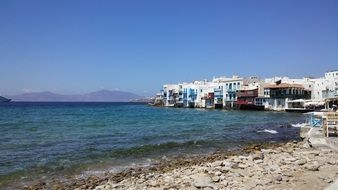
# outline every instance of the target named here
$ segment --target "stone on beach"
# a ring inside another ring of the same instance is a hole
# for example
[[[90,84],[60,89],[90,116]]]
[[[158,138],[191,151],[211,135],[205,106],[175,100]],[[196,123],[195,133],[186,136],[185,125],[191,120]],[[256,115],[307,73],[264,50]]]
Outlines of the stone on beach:
[[[310,171],[318,171],[320,166],[318,162],[311,162],[313,163],[309,163],[305,165],[305,168]]]
[[[254,155],[252,155],[252,159],[251,157],[252,161],[259,160],[263,160],[264,158],[264,153],[260,151],[256,151]]]
[[[212,181],[212,180],[209,176],[201,175],[195,175],[197,176],[192,176],[191,178],[193,182],[192,183],[195,187],[199,188],[203,188],[207,187],[214,188],[215,186]]]
[[[296,164],[301,165],[303,165],[307,163],[307,160],[303,158],[303,159],[298,160],[296,163]]]

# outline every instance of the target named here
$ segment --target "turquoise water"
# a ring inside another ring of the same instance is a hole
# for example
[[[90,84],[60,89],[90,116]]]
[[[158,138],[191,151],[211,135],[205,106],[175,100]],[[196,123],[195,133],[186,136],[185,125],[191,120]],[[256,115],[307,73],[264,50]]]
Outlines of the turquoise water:
[[[14,102],[0,104],[0,187],[15,182],[68,174],[75,174],[88,169],[104,166],[113,168],[119,166],[146,160],[181,155],[204,153],[217,150],[224,150],[236,148],[248,143],[285,141],[298,138],[299,129],[287,127],[291,123],[297,123],[304,120],[301,114],[248,111],[236,111],[193,109],[183,109],[150,107],[144,104],[122,103],[25,103]],[[277,130],[278,134],[264,132],[265,129]]]

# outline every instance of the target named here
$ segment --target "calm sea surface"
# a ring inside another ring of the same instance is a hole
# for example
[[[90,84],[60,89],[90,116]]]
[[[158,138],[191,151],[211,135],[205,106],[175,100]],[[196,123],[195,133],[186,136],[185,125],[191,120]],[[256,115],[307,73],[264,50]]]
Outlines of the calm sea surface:
[[[193,109],[160,108],[152,107],[143,104],[123,103],[26,103],[13,102],[9,103],[0,103],[0,188],[12,183],[20,183],[24,181],[76,174],[98,168],[109,168],[113,170],[125,165],[150,162],[155,159],[169,158],[173,156],[206,153],[211,151],[233,149],[249,143],[286,141],[293,139],[298,139],[299,129],[288,127],[290,123],[296,123],[304,121],[303,114],[248,111],[236,111]]]

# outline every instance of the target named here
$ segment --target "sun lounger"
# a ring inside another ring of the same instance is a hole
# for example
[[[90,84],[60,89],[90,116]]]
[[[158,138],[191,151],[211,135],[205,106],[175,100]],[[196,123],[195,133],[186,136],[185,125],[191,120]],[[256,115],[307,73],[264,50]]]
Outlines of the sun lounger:
[[[326,112],[326,117],[325,126],[326,136],[329,137],[329,134],[332,133],[337,134],[338,130],[338,113],[336,112],[328,112],[327,114]]]

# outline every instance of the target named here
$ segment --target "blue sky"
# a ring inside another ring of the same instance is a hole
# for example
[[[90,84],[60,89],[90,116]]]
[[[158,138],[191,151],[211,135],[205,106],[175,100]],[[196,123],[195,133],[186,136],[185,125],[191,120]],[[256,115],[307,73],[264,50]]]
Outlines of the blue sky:
[[[243,76],[255,75],[265,77],[286,75],[291,77],[320,76],[327,70],[338,69],[338,1],[334,0],[315,1],[309,0],[296,0],[218,1],[182,1],[178,0],[162,1],[157,0],[91,1],[25,1],[1,0],[0,5],[0,94],[14,94],[33,91],[51,91],[64,94],[81,93],[103,89],[117,89],[134,92],[142,95],[154,93],[160,89],[162,84],[209,78],[216,76],[237,74]]]

